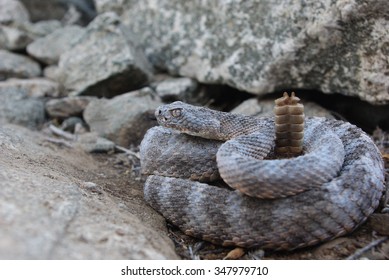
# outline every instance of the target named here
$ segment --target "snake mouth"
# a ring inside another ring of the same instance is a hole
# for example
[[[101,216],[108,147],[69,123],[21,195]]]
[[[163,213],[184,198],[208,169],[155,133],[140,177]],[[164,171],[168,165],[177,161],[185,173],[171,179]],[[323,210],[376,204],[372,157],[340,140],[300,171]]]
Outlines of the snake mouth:
[[[168,121],[168,118],[167,118],[163,116],[162,115],[159,119],[160,121],[164,123]]]
[[[168,118],[164,115],[162,110],[161,109],[157,109],[155,112],[155,116],[158,122],[162,124],[163,122],[163,124],[167,122],[168,120]]]

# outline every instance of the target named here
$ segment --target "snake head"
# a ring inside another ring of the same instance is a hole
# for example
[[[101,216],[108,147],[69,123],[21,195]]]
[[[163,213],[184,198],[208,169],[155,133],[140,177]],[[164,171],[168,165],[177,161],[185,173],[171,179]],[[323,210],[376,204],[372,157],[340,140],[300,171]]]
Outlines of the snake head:
[[[157,120],[160,125],[169,128],[179,131],[179,132],[210,139],[218,139],[217,136],[220,131],[220,122],[213,110],[202,107],[195,106],[178,101],[169,104],[160,106],[156,109],[155,114]]]

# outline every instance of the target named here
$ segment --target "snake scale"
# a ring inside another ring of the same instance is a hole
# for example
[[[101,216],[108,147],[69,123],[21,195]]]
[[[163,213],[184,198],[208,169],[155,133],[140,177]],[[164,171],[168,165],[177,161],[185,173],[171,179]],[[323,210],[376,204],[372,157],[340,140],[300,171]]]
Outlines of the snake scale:
[[[384,190],[384,170],[382,157],[370,137],[357,127],[347,122],[314,117],[305,119],[305,129],[303,141],[303,154],[289,159],[274,158],[274,118],[258,118],[216,111],[179,102],[175,102],[158,108],[155,113],[160,126],[152,128],[146,133],[140,148],[142,172],[149,175],[145,183],[144,192],[145,200],[168,220],[187,234],[219,245],[278,250],[291,250],[320,243],[351,232],[366,220],[377,207]],[[221,177],[230,187],[220,187]]]

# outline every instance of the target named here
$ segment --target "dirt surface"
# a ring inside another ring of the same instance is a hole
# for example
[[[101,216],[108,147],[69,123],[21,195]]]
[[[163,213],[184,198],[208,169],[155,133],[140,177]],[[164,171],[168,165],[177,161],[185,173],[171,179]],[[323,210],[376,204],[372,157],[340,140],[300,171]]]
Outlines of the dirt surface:
[[[118,204],[125,204],[129,211],[134,214],[143,221],[147,221],[148,226],[160,225],[161,217],[154,218],[156,216],[149,213],[155,211],[150,207],[145,205],[143,198],[143,186],[140,175],[140,160],[134,155],[129,155],[124,153],[100,154],[87,154],[76,149],[56,145],[45,141],[44,144],[52,148],[54,153],[61,154],[62,161],[49,162],[44,163],[72,177],[85,182],[93,182],[97,187],[88,190],[97,193],[106,193],[112,197]],[[162,235],[166,232],[165,228],[158,226],[156,228]],[[62,148],[67,152],[55,152]],[[63,159],[66,163],[72,164],[61,164]],[[135,153],[138,151],[134,148]]]
[[[52,142],[52,136],[13,125],[0,126],[0,259],[178,259],[173,243],[168,237],[164,219],[143,201],[142,183],[138,180],[136,164],[131,159],[136,156],[122,153],[100,154],[88,154],[69,141],[65,146],[63,141]]]

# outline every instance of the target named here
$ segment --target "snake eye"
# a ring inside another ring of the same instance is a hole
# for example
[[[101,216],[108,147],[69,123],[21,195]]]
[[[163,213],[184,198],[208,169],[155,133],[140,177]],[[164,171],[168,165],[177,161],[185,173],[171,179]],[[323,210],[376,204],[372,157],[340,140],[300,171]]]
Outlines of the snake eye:
[[[181,111],[183,110],[179,109],[172,109],[174,110],[170,110],[170,114],[174,117],[178,117],[181,116]]]

